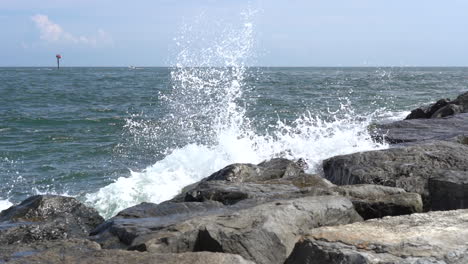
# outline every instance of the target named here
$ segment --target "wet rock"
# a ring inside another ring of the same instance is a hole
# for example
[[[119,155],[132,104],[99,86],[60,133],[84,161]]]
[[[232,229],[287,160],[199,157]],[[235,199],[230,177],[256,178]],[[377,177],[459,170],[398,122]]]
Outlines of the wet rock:
[[[51,195],[39,195],[28,198],[19,204],[1,212],[0,215],[0,244],[27,243],[37,241],[67,238],[76,238],[88,236],[89,232],[105,220],[94,209],[87,207],[74,198]]]
[[[270,180],[274,179],[295,177],[297,175],[304,172],[302,163],[297,164],[296,162],[287,159],[279,158],[275,158],[256,165],[250,164],[232,164],[214,173],[207,178],[206,181],[220,180],[232,182],[254,182]]]
[[[340,156],[333,157],[324,161],[323,166],[325,177],[332,182],[339,185],[366,184],[374,184],[402,188],[407,191],[421,194],[424,203],[425,209],[430,209],[430,194],[428,186],[428,182],[431,177],[438,175],[441,170],[449,170],[468,171],[468,146],[457,143],[438,141],[422,144],[405,147],[384,150],[363,152]],[[447,203],[441,202],[441,205],[448,209],[452,207]]]
[[[450,210],[464,208],[468,208],[468,171],[441,171],[438,175],[433,177],[429,179],[428,186],[429,191],[430,195],[430,199],[431,209],[436,210]]]
[[[336,186],[318,175],[307,174],[303,173],[296,177],[284,179],[284,178],[271,180],[260,183],[240,183],[224,181],[203,181],[191,189],[186,190],[185,194],[179,195],[174,201],[194,202],[217,201],[227,205],[239,204],[255,205],[279,199],[289,199],[310,196],[337,195],[348,197],[353,203],[356,209],[361,216],[366,219],[383,217],[389,215],[398,215],[414,213],[422,211],[422,202],[419,194],[411,193],[407,193],[403,189],[374,185],[362,185]]]
[[[103,233],[110,234],[126,244],[131,249],[161,253],[174,253],[198,251],[206,251],[238,254],[257,263],[282,263],[287,257],[298,237],[305,230],[320,226],[350,223],[363,220],[355,211],[351,202],[347,198],[336,196],[317,196],[286,200],[279,200],[242,209],[238,209],[217,214],[192,218],[183,222],[170,223],[163,217],[159,217],[132,219],[115,219],[107,230],[101,230],[99,236]],[[110,229],[114,231],[107,232]]]
[[[450,99],[441,99],[432,105],[420,107],[411,111],[411,113],[404,119],[412,119],[427,118],[431,118],[433,115],[435,113],[440,109],[446,106],[450,103]]]
[[[186,193],[185,197],[185,201],[190,202],[194,201],[198,202],[213,201],[217,201],[222,203],[225,205],[232,205],[243,200],[247,199],[266,200],[264,201],[279,199],[297,198],[302,195],[299,188],[293,185],[279,184],[268,184],[246,183],[232,183],[224,181],[208,181],[201,183],[194,189]]]
[[[430,118],[440,118],[449,116],[457,114],[462,113],[464,110],[463,106],[453,104],[449,104],[439,109],[433,114],[432,114]]]
[[[100,225],[90,233],[94,241],[98,242],[105,248],[127,248],[137,236],[152,232],[152,229],[161,229],[165,227],[197,217],[213,214],[218,214],[226,211],[222,203],[214,201],[207,201],[203,203],[194,202],[186,203],[178,203],[169,201],[158,204],[150,203],[143,203],[126,209],[120,212],[114,217],[108,220]],[[128,224],[132,229],[129,233],[125,226]]]
[[[338,264],[347,263],[352,264],[375,263],[440,263],[457,264],[468,263],[468,231],[467,227],[468,215],[468,210],[458,210],[454,211],[434,212],[422,214],[414,214],[406,216],[390,217],[345,225],[312,229],[309,234],[301,238],[295,246],[293,251],[285,263],[289,264],[300,263]]]
[[[456,141],[457,138],[462,137],[468,137],[468,113],[464,113],[444,118],[430,119],[422,119],[404,120],[386,124],[375,125],[371,132],[373,138],[378,141],[385,141],[392,144],[413,142],[421,142],[433,140],[437,140]]]
[[[9,263],[23,264],[38,263],[87,263],[91,264],[108,263],[141,263],[156,264],[160,263],[187,264],[236,264],[238,263],[253,264],[253,262],[247,261],[238,255],[206,252],[193,252],[177,254],[161,254],[145,252],[118,250],[102,250],[97,243],[85,240],[65,240],[53,242],[43,243],[39,245],[35,245],[27,251],[21,249],[17,250],[8,257],[3,259]]]
[[[428,106],[419,107],[419,108],[412,110],[410,114],[404,119],[408,120],[413,119],[418,119],[439,118],[457,114],[460,113],[464,113],[468,112],[468,92],[465,92],[457,97],[455,100],[451,101],[448,99],[441,99],[435,103]]]

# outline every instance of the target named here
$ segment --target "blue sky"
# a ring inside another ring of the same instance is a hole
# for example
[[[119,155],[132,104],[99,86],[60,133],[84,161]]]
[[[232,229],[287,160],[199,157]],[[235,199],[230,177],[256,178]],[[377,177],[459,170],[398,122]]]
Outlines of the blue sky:
[[[174,64],[178,52],[176,40],[182,36],[181,28],[191,26],[191,33],[185,37],[195,36],[191,44],[197,48],[197,41],[204,40],[198,46],[209,45],[211,39],[224,28],[234,28],[243,23],[240,14],[248,9],[257,11],[251,18],[253,28],[253,47],[251,64],[266,66],[468,66],[468,0],[435,1],[371,0],[331,0],[325,1],[303,0],[191,0],[147,0],[125,1],[113,0],[0,0],[0,66],[54,66],[56,53],[62,53],[62,66],[162,66]]]

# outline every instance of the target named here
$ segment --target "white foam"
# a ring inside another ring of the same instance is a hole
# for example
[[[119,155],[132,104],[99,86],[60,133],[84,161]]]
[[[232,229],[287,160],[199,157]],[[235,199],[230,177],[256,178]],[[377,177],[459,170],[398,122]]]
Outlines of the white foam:
[[[12,203],[7,200],[0,200],[0,212],[6,209],[7,209],[13,205]]]

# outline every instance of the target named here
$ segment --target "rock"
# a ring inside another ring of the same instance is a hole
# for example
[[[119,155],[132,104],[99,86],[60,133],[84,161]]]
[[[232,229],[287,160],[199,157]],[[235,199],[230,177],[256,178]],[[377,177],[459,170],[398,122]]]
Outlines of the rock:
[[[62,254],[70,256],[82,253],[89,253],[101,249],[100,244],[84,239],[61,239],[63,240],[37,241],[33,243],[24,244],[20,243],[21,244],[0,245],[0,263],[4,263],[1,261],[6,261],[13,264],[16,260],[19,263],[39,263],[39,261],[33,261],[27,258],[30,256],[36,256],[46,251],[51,250],[56,251],[56,249],[61,249]],[[47,263],[62,263],[65,261],[54,261],[51,260],[43,262]]]
[[[98,238],[103,234],[107,234],[106,240],[111,236],[125,243],[128,248],[159,253],[175,253],[199,251],[206,251],[238,254],[247,259],[259,263],[281,263],[286,259],[298,237],[305,230],[320,226],[350,223],[363,220],[355,211],[351,202],[347,198],[336,196],[317,196],[286,200],[279,200],[241,209],[231,210],[218,214],[197,217],[175,223],[168,223],[167,218],[161,217],[122,219],[115,219],[107,228],[95,233]],[[104,248],[107,243],[103,243]]]
[[[333,183],[339,185],[362,184],[374,184],[402,188],[407,191],[421,194],[424,203],[425,209],[430,209],[430,194],[428,186],[428,182],[430,178],[437,175],[442,170],[451,170],[468,171],[468,146],[456,143],[440,141],[435,141],[423,144],[405,147],[374,151],[363,152],[333,157],[324,161],[323,166],[325,177]],[[449,203],[441,202],[448,209],[452,207]]]
[[[412,110],[410,114],[404,119],[408,120],[410,119],[427,118],[431,118],[433,114],[443,107],[447,106],[450,102],[450,100],[448,99],[440,99],[435,103],[426,107],[422,107]]]
[[[439,118],[454,115],[460,113],[464,113],[468,112],[468,92],[465,92],[457,97],[455,100],[451,101],[448,99],[441,99],[432,105],[420,107],[411,111],[411,113],[404,120],[417,119]]]
[[[434,140],[441,140],[454,141],[460,137],[468,137],[468,113],[464,113],[444,118],[428,119],[422,119],[404,120],[386,124],[375,125],[375,127],[371,132],[373,138],[378,141],[385,141],[392,144],[412,142],[420,142]]]
[[[216,201],[220,202],[226,205],[233,205],[240,201],[247,199],[252,199],[269,201],[277,199],[281,199],[296,198],[302,196],[299,188],[293,185],[279,184],[268,184],[246,183],[233,183],[222,181],[205,181],[207,182],[202,182],[195,188],[187,192],[185,196],[185,201],[188,202],[197,201],[195,202]]]
[[[468,208],[468,171],[441,171],[438,175],[433,177],[429,179],[428,186],[429,191],[430,195],[430,199],[431,209],[436,210],[450,210],[462,208]]]
[[[232,164],[214,173],[206,179],[207,181],[220,180],[235,182],[255,182],[283,178],[290,178],[304,172],[302,162],[298,164],[287,159],[279,158],[275,158],[268,161],[265,161],[257,165],[249,164]]]
[[[37,195],[27,199],[18,205],[5,210],[0,213],[0,244],[27,243],[44,240],[49,240],[67,238],[76,238],[88,236],[89,232],[105,220],[93,209],[87,207],[77,200],[75,198],[51,195]]]
[[[430,118],[440,118],[453,115],[460,113],[462,113],[464,109],[463,106],[453,104],[449,104],[439,109],[433,114],[432,114]]]
[[[94,241],[98,242],[105,248],[122,248],[126,249],[132,242],[134,238],[147,232],[151,232],[151,227],[161,228],[197,217],[213,214],[218,214],[226,211],[222,203],[213,201],[209,201],[202,203],[193,202],[187,203],[177,203],[168,201],[159,204],[147,203],[143,203],[126,209],[120,212],[114,217],[108,220],[100,225],[90,233]],[[131,232],[129,232],[123,227],[128,223],[133,223]]]
[[[458,96],[452,103],[458,105],[462,106],[466,112],[468,109],[468,92],[464,92],[464,93]]]
[[[14,264],[45,263],[87,263],[92,264],[123,263],[127,264],[134,263],[151,263],[157,264],[161,263],[174,264],[235,264],[239,263],[244,264],[253,264],[253,262],[248,261],[237,255],[206,252],[192,252],[177,254],[161,254],[145,252],[118,250],[101,250],[99,244],[85,240],[63,240],[36,245],[28,251],[17,250],[8,257],[3,258],[10,263]]]
[[[285,263],[290,264],[300,263],[337,264],[347,263],[352,264],[377,263],[436,263],[459,264],[468,263],[468,210],[458,210],[454,211],[434,212],[422,214],[414,214],[406,216],[388,217],[340,226],[324,227],[310,230],[309,234],[301,238],[296,244],[293,251]]]
[[[408,193],[402,189],[384,186],[362,184],[356,185],[340,186],[334,188],[339,194],[349,198],[352,202],[356,210],[365,220],[375,218],[380,218],[386,216],[395,216],[423,212],[423,203],[420,195],[415,193]]]

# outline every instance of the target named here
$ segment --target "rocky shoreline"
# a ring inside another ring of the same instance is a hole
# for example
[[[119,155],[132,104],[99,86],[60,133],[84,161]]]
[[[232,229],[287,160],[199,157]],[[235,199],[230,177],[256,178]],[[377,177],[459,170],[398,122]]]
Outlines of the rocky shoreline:
[[[468,168],[468,91],[454,100],[442,99],[432,105],[413,110],[406,120],[369,127],[375,140],[385,141],[393,145],[389,149],[356,153],[329,158],[323,162],[323,175],[307,174],[304,160],[291,160],[276,158],[257,164],[232,164],[194,184],[185,187],[179,195],[160,204],[144,203],[125,209],[112,218],[105,221],[94,209],[86,207],[74,198],[49,195],[34,196],[0,213],[0,263],[204,263],[357,263],[468,263]]]

